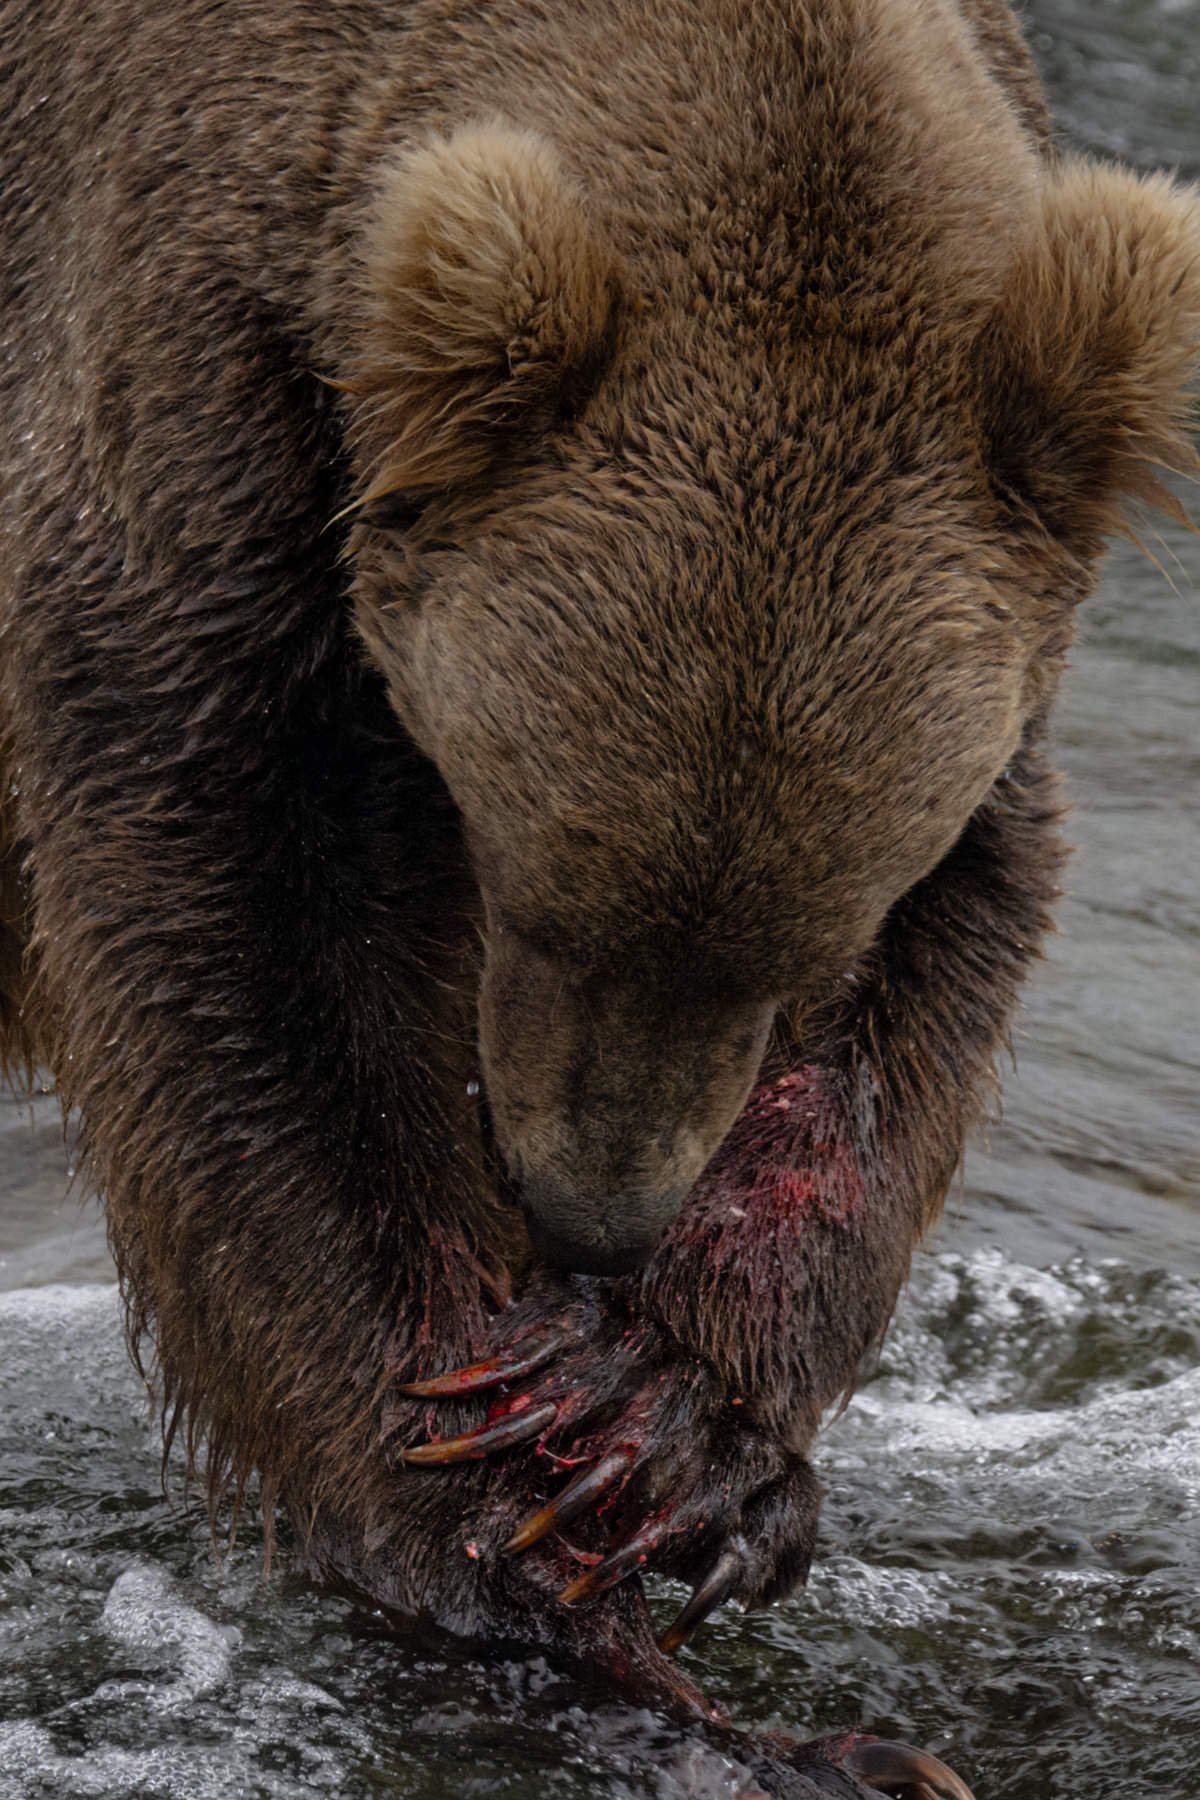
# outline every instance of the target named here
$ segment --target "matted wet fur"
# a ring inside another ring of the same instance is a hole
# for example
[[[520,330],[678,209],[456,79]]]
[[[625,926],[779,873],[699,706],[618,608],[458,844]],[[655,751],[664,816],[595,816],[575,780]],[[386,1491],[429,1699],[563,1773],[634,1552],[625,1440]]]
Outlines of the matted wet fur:
[[[106,1208],[135,1344],[151,1327],[164,1406],[217,1499],[259,1473],[267,1518],[282,1500],[315,1568],[445,1627],[598,1659],[640,1691],[703,1705],[654,1648],[636,1579],[571,1607],[554,1597],[615,1550],[614,1578],[646,1563],[760,1601],[804,1578],[817,1523],[812,1437],[887,1324],[915,1243],[938,1212],[1048,925],[1063,857],[1046,722],[1078,604],[1132,501],[1168,504],[1155,467],[1188,465],[1184,397],[1200,334],[1200,219],[1190,190],[1056,154],[1038,82],[1007,8],[990,0],[579,0],[322,4],[12,0],[3,10],[0,507],[0,1058],[52,1069]],[[405,1465],[399,1454],[480,1423],[482,1402],[407,1395],[402,1386],[484,1355],[521,1362],[487,1417],[527,1447],[447,1470]],[[511,1558],[500,1547],[525,1515],[593,1463],[607,1476],[605,1507]],[[605,1284],[539,1265],[625,1271]]]

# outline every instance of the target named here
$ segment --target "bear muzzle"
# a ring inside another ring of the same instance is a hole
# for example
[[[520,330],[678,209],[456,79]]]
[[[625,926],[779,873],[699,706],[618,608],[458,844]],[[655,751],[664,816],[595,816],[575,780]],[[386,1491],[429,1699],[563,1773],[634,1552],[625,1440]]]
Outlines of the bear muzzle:
[[[762,1062],[777,1006],[773,1000],[712,998],[703,984],[640,965],[583,977],[569,958],[550,959],[509,930],[490,934],[479,998],[479,1044],[484,1158],[498,1194],[524,1210],[535,1253],[555,1270],[598,1276],[626,1275],[647,1263],[746,1102]]]
[[[559,1272],[611,1277],[635,1273],[651,1259],[664,1233],[678,1213],[689,1190],[685,1183],[661,1190],[591,1195],[560,1186],[551,1179],[538,1178],[522,1183],[516,1196],[525,1214],[531,1241],[538,1259]]]

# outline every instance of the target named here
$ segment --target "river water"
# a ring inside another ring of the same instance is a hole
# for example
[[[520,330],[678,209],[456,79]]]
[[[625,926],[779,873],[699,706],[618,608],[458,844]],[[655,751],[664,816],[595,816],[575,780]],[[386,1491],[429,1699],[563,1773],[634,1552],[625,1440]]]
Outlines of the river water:
[[[1022,1014],[1004,1124],[970,1157],[965,1181],[919,1266],[874,1375],[825,1438],[820,1462],[828,1488],[820,1559],[804,1596],[770,1614],[719,1618],[684,1657],[743,1721],[814,1732],[852,1723],[931,1744],[965,1772],[983,1800],[1200,1796],[1200,982],[1199,542],[1167,525],[1153,544],[1161,569],[1122,546],[1086,619],[1059,715],[1061,759],[1072,780],[1077,851],[1059,934]],[[247,1796],[639,1797],[731,1792],[718,1776],[697,1774],[684,1739],[660,1721],[605,1702],[541,1665],[493,1665],[393,1640],[344,1603],[277,1575],[265,1586],[252,1542],[216,1565],[199,1505],[159,1486],[157,1432],[125,1356],[103,1230],[87,1198],[67,1191],[69,1162],[52,1098],[0,1102],[0,1800],[246,1800]],[[1031,35],[1069,137],[1132,161],[1200,173],[1200,0],[1043,0],[1029,9]]]

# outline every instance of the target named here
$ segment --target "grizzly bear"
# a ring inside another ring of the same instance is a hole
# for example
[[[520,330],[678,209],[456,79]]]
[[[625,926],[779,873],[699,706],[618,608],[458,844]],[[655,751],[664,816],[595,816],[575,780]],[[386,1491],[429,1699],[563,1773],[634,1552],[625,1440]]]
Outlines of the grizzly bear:
[[[265,1520],[284,1509],[309,1566],[404,1616],[600,1663],[648,1697],[706,1710],[668,1654],[722,1598],[767,1602],[805,1578],[817,1523],[814,1433],[888,1323],[915,1244],[937,1214],[1049,922],[1063,857],[1048,721],[1076,610],[1131,503],[1171,504],[1157,469],[1187,464],[1186,391],[1200,341],[1200,208],[1186,189],[1057,153],[1034,72],[1004,0],[222,0],[20,0],[5,11],[0,624],[0,1040],[8,1068],[50,1067],[105,1204],[135,1347],[151,1332],[166,1421],[217,1500],[257,1476]],[[656,1649],[638,1570],[693,1580],[696,1596]],[[937,1778],[855,1744],[844,1766],[888,1788]]]

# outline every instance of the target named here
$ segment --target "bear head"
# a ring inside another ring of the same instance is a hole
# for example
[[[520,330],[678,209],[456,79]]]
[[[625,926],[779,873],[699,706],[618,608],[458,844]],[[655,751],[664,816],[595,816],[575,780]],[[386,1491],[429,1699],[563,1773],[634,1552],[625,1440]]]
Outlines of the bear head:
[[[853,982],[891,907],[945,857],[1024,739],[1041,731],[1078,602],[1130,499],[1167,503],[1155,466],[1185,461],[1184,390],[1200,333],[1200,230],[1194,198],[1165,180],[1039,157],[1008,126],[1001,169],[986,141],[969,170],[887,173],[898,152],[886,143],[817,179],[811,156],[774,154],[742,179],[726,162],[704,196],[679,189],[653,213],[571,178],[545,137],[487,123],[410,151],[386,172],[368,234],[354,428],[363,502],[352,538],[358,625],[404,726],[453,795],[482,900],[484,951],[477,1020],[484,1085],[498,1149],[541,1255],[570,1270],[617,1273],[645,1260],[747,1101],[780,1012],[802,1036]]]

